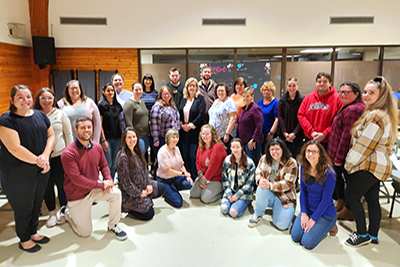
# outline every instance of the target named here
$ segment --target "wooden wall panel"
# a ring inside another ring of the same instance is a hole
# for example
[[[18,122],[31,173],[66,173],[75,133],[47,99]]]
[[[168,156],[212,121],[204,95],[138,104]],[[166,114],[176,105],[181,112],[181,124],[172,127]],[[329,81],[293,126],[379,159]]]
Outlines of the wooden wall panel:
[[[1,115],[5,110],[8,110],[9,104],[9,95],[12,87],[19,84],[24,84],[33,89],[34,85],[34,81],[32,71],[32,64],[31,57],[32,49],[33,48],[3,43],[0,43],[0,112]]]
[[[139,70],[138,53],[137,49],[131,48],[56,48],[56,64],[51,67],[52,70],[71,70],[91,71],[100,69],[104,71],[114,71],[116,70],[124,76],[125,82],[124,89],[131,91],[131,84],[139,81]]]

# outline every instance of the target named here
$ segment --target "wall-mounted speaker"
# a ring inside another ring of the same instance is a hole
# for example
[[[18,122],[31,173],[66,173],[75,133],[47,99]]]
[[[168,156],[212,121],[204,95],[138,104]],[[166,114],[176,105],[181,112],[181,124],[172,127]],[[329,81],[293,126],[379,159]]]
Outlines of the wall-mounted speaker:
[[[33,36],[33,41],[34,63],[38,64],[41,69],[45,67],[45,65],[55,65],[56,63],[55,50],[55,44],[54,39],[53,37],[49,37]]]

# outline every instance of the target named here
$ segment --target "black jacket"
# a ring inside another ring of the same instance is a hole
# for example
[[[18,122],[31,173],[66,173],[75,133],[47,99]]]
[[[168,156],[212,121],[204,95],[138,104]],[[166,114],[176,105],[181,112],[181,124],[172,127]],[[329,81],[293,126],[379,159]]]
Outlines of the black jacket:
[[[204,98],[202,95],[198,95],[194,100],[190,109],[189,116],[189,123],[193,123],[196,127],[195,129],[192,129],[187,132],[181,129],[180,132],[180,141],[185,143],[187,139],[190,144],[197,144],[199,140],[199,135],[201,127],[204,125],[204,118],[206,110],[206,103]],[[183,109],[187,102],[187,98],[182,98],[179,108],[180,118],[182,124],[184,124],[184,118]]]

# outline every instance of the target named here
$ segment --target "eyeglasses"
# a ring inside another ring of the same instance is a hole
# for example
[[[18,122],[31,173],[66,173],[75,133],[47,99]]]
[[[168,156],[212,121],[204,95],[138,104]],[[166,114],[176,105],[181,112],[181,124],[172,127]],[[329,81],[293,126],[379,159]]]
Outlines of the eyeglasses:
[[[188,87],[193,88],[198,86],[195,84],[190,84]]]
[[[201,133],[201,137],[202,136],[210,137],[211,135],[211,133]]]
[[[263,89],[263,92],[272,92],[272,89]]]
[[[225,92],[225,90],[223,89],[219,89],[221,90],[217,90],[217,92]]]
[[[276,152],[281,151],[281,148],[270,148],[269,151],[272,152]]]
[[[348,90],[350,91],[345,90],[342,90],[338,91],[338,94],[341,95],[347,95],[353,92],[354,91]]]
[[[81,88],[77,87],[69,87],[69,90],[73,91],[74,90],[78,90]]]
[[[39,96],[40,101],[41,100],[46,100],[51,101],[55,98],[51,96],[52,97]]]
[[[307,149],[306,152],[306,154],[310,154],[311,153],[313,155],[319,154],[319,151],[317,150],[313,150]]]

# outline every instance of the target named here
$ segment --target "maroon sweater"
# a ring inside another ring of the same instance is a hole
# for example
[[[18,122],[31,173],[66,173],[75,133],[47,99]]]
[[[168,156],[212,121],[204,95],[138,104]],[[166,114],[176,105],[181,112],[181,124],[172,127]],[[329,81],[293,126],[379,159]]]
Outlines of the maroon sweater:
[[[69,201],[73,201],[83,199],[91,190],[104,188],[104,183],[98,181],[99,179],[99,169],[101,170],[104,180],[111,180],[110,172],[101,145],[95,142],[90,142],[89,148],[85,148],[77,139],[65,148],[61,156],[61,159],[65,175],[64,184],[64,190]]]

